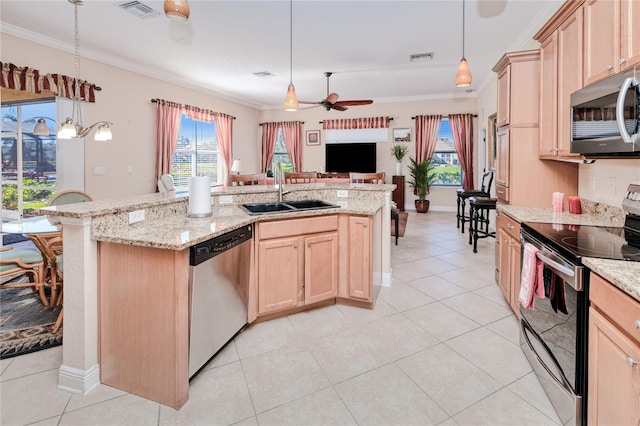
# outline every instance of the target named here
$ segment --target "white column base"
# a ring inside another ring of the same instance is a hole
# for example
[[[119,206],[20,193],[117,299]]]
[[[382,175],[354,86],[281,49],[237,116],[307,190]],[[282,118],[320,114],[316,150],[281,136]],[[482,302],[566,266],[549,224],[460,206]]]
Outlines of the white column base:
[[[59,375],[57,388],[71,393],[84,395],[99,385],[100,383],[99,365],[95,365],[87,370],[81,370],[62,364],[59,369]]]

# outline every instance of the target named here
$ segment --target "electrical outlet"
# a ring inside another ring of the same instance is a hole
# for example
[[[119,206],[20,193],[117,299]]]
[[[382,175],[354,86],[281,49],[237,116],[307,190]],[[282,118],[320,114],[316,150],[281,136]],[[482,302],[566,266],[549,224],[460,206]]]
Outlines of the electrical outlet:
[[[145,219],[145,214],[144,210],[138,210],[129,213],[129,224],[130,224],[142,221]]]
[[[222,196],[219,196],[218,199],[219,204],[232,204],[233,202],[233,196],[231,195],[226,195]]]
[[[590,179],[590,187],[591,191],[596,191],[596,178],[595,176],[591,176]]]
[[[348,198],[348,190],[337,190],[337,197],[340,198]]]
[[[609,177],[608,180],[608,184],[609,194],[615,194],[616,192],[616,178],[614,177]]]
[[[96,176],[102,176],[106,175],[106,171],[105,167],[94,167],[93,171],[93,175]]]
[[[133,172],[133,166],[129,165],[127,169],[128,174],[132,174]]]

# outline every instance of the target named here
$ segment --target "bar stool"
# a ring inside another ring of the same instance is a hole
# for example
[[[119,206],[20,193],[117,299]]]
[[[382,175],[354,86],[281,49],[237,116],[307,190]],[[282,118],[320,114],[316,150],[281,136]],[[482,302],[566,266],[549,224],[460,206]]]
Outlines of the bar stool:
[[[471,220],[471,215],[467,216],[465,215],[466,201],[470,196],[481,197],[490,197],[490,190],[494,175],[493,171],[485,172],[482,178],[482,184],[480,189],[457,189],[457,228],[459,228],[462,223],[461,233],[464,233],[464,223]]]
[[[469,244],[473,244],[473,252],[477,254],[477,239],[491,237],[495,238],[495,232],[489,232],[490,211],[496,209],[497,198],[478,197],[472,196],[469,198],[470,208],[469,233]]]

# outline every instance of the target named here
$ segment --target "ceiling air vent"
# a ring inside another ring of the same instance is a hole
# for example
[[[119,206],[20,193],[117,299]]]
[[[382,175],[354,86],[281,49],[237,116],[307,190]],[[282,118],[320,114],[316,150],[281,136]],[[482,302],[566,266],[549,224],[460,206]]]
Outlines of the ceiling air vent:
[[[410,55],[410,62],[424,61],[428,61],[433,59],[434,53],[432,52],[428,52],[430,53],[424,53],[414,54]]]
[[[261,71],[259,72],[254,72],[253,74],[258,77],[263,78],[271,77],[275,76],[271,73],[267,71]]]
[[[162,13],[138,1],[129,1],[127,2],[120,3],[116,6],[133,15],[142,19],[146,19],[158,16]]]

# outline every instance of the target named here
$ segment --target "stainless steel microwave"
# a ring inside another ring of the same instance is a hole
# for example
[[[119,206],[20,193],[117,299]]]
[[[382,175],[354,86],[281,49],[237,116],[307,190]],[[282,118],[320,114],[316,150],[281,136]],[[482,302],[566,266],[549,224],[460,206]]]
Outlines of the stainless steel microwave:
[[[620,73],[586,87],[575,92],[571,96],[571,140],[570,149],[572,153],[578,153],[590,158],[611,158],[628,156],[640,157],[640,69],[627,72]]]

